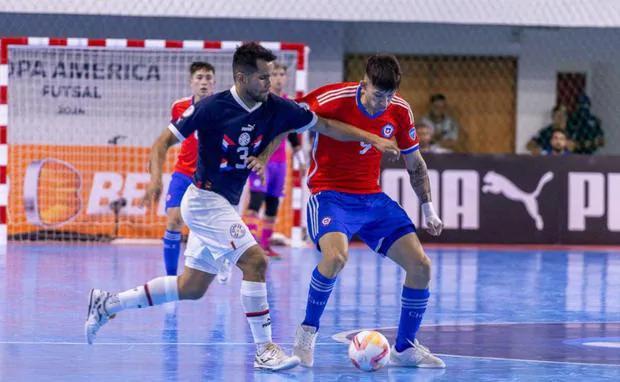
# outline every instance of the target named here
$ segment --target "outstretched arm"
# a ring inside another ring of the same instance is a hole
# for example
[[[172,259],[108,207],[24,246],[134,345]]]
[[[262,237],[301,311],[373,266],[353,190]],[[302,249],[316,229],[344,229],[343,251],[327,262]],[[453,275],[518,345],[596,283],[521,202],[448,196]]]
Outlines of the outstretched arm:
[[[150,176],[150,181],[146,188],[146,192],[141,204],[142,206],[147,205],[159,199],[163,187],[162,184],[162,178],[163,166],[168,149],[179,141],[177,137],[167,128],[166,128],[152,146],[149,160],[148,169]]]
[[[336,120],[319,117],[317,122],[311,129],[311,130],[340,141],[354,141],[365,142],[370,144],[382,153],[388,154],[389,158],[394,160],[399,158],[400,150],[397,145],[396,142],[383,138],[340,121]]]
[[[441,232],[443,228],[443,224],[433,208],[431,197],[431,190],[427,167],[425,162],[419,150],[412,153],[404,155],[406,168],[410,178],[410,183],[421,204],[423,213],[425,217],[428,227],[427,229],[430,234],[437,237]]]

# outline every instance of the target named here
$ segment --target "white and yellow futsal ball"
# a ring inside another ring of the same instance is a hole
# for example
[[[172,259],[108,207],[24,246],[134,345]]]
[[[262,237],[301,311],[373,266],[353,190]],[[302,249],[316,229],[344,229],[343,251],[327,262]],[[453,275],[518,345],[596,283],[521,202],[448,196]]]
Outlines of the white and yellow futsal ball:
[[[362,331],[354,336],[349,346],[348,353],[349,357],[354,365],[358,368],[365,371],[374,371],[380,369],[388,363],[390,355],[390,346],[388,341],[384,335],[376,331]]]

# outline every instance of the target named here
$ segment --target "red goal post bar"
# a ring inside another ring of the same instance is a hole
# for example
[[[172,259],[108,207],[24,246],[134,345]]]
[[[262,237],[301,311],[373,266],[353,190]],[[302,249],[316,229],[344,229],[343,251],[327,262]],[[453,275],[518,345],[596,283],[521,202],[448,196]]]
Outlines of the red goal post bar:
[[[7,244],[8,204],[9,185],[7,181],[8,149],[7,133],[8,129],[8,87],[9,61],[8,52],[11,45],[74,47],[145,49],[224,50],[232,51],[244,41],[173,40],[151,39],[128,39],[106,38],[102,39],[86,38],[21,37],[0,37],[0,246]],[[260,41],[260,44],[269,49],[277,51],[291,51],[296,53],[297,59],[295,86],[296,97],[300,97],[308,91],[308,59],[309,49],[305,44],[284,42],[266,42]],[[299,163],[295,160],[293,166],[293,178],[292,199],[293,221],[291,236],[291,242],[293,246],[303,246],[303,234],[301,221],[303,200],[303,193]]]

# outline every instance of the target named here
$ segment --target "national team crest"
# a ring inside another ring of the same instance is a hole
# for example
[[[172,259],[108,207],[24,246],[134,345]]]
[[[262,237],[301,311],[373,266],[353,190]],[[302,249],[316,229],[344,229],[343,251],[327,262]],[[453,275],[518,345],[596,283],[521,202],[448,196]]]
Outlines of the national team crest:
[[[413,141],[414,140],[416,139],[416,131],[415,127],[412,127],[409,131],[409,135]]]
[[[325,226],[329,225],[331,222],[331,217],[324,217],[322,220],[322,225]]]
[[[386,124],[382,129],[382,134],[384,138],[390,138],[392,135],[394,131],[394,127],[390,124]]]
[[[238,239],[242,238],[245,235],[246,231],[245,227],[242,224],[238,223],[234,223],[230,228],[230,234],[232,238]]]
[[[250,135],[246,132],[243,132],[239,137],[238,141],[240,146],[246,146],[250,143],[251,139]]]

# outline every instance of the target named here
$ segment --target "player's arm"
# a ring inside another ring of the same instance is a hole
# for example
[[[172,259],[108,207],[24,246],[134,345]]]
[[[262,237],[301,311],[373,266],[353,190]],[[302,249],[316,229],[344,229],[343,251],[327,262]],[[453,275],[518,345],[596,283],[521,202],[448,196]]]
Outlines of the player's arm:
[[[160,135],[152,146],[148,166],[148,170],[150,174],[150,181],[146,188],[145,194],[142,205],[149,204],[155,201],[160,197],[163,186],[162,181],[162,177],[163,167],[168,149],[175,144],[179,142],[179,140],[168,127]]]
[[[378,136],[340,121],[326,118],[318,117],[316,124],[311,129],[311,130],[330,137],[339,141],[355,141],[364,142],[370,144],[382,153],[387,154],[392,159],[398,159],[400,154],[400,150],[395,142]]]
[[[249,156],[247,160],[247,167],[262,177],[264,176],[264,171],[269,160],[273,153],[274,153],[288,133],[284,133],[279,135],[257,156]]]
[[[430,183],[427,166],[419,150],[417,150],[410,153],[404,154],[405,165],[410,178],[410,184],[419,199],[428,226],[427,231],[434,236],[438,236],[441,232],[443,228],[443,224],[434,209],[432,204]]]
[[[150,181],[146,188],[145,195],[141,204],[146,205],[157,200],[161,194],[162,188],[162,179],[163,167],[168,149],[172,146],[188,137],[198,129],[198,126],[209,124],[207,108],[202,103],[200,107],[192,105],[183,112],[182,116],[178,120],[171,122],[165,130],[160,135],[152,146],[150,155],[148,168],[150,175]]]

